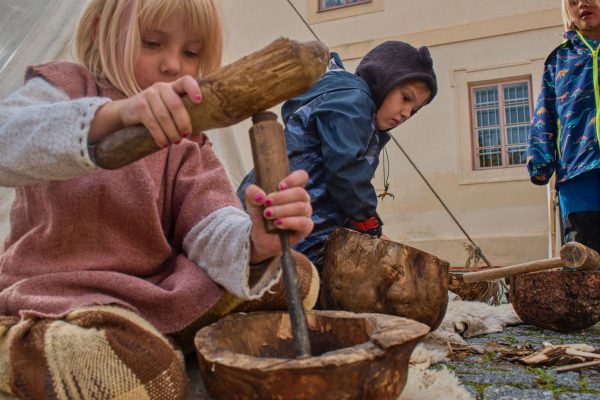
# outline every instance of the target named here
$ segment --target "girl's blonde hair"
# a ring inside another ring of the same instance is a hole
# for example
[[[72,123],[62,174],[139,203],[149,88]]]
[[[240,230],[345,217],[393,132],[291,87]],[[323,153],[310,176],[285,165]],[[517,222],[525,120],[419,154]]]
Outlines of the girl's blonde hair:
[[[574,0],[562,0],[561,5],[561,9],[564,27],[565,31],[578,30],[574,23],[574,19],[570,12],[570,8],[569,4]],[[600,6],[600,0],[579,0],[584,4],[591,6]]]
[[[180,16],[185,30],[197,37],[201,44],[199,56],[201,61],[198,76],[204,75],[213,71],[221,65],[223,38],[220,16],[213,0],[92,0],[85,10],[79,22],[75,39],[75,56],[78,61],[88,68],[98,80],[105,78],[113,85],[127,96],[131,96],[141,91],[134,76],[134,66],[139,52],[142,34],[159,25],[175,12]]]

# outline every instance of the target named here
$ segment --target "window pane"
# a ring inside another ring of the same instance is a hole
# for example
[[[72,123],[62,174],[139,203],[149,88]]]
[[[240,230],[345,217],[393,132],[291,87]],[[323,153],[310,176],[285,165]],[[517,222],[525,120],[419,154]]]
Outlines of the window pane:
[[[475,109],[490,107],[498,107],[498,94],[496,86],[491,88],[479,88],[475,89]]]
[[[514,84],[504,85],[504,99],[506,105],[519,104],[529,104],[529,99],[528,82],[520,82]]]
[[[479,139],[478,143],[478,147],[482,147],[497,146],[501,145],[500,129],[496,128],[497,129],[482,129],[478,130],[478,137]]]
[[[508,165],[522,165],[526,163],[527,155],[527,146],[525,145],[523,146],[519,146],[509,147],[507,151],[508,153]]]
[[[344,5],[344,0],[320,0],[320,10],[324,10],[332,8],[340,7]]]
[[[476,121],[476,127],[495,127],[499,125],[498,93],[496,87],[490,88],[478,88],[474,90],[475,99]],[[480,146],[485,146],[491,144],[480,144]],[[482,142],[481,137],[479,142]],[[483,142],[488,142],[485,139]]]
[[[529,125],[522,125],[516,126],[507,127],[507,145],[521,144],[525,144],[527,139],[527,135],[529,127]]]
[[[530,113],[529,109],[529,105],[520,105],[516,106],[507,106],[505,110],[506,125],[525,123],[529,123],[530,119],[529,114]]]
[[[479,157],[479,164],[481,168],[490,167],[497,167],[502,165],[501,148],[497,147],[498,148],[491,148],[481,149],[478,151]]]
[[[373,0],[320,0],[319,5],[319,10],[326,10],[330,9],[343,7],[358,4],[371,2]]]

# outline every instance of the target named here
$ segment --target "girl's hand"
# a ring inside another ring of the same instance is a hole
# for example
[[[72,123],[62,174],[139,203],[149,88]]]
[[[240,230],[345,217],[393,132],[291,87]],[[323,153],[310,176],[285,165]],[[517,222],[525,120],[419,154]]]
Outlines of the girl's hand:
[[[189,114],[180,97],[186,93],[193,103],[198,104],[203,100],[197,80],[190,76],[184,76],[172,82],[160,82],[154,84],[132,97],[107,103],[98,110],[92,124],[89,135],[89,141],[93,143],[127,126],[143,124],[151,134],[158,146],[165,147],[173,143],[177,144],[184,138],[201,140],[202,134],[192,135],[192,126]]]
[[[267,219],[274,221],[277,228],[289,231],[289,243],[293,244],[301,240],[312,231],[314,225],[311,218],[312,210],[309,194],[304,188],[308,178],[306,171],[298,170],[293,172],[282,180],[279,185],[279,191],[266,195],[257,185],[250,185],[245,192],[248,211],[253,223],[251,234],[251,263],[256,263],[277,255],[281,254],[281,246],[279,237],[275,234],[270,234],[265,231],[263,220],[263,216]]]

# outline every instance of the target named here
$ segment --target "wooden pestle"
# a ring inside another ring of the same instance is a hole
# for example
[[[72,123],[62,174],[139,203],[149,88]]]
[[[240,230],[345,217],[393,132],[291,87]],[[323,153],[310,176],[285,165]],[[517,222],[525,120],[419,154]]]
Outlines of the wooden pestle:
[[[574,242],[569,242],[562,246],[560,252],[560,256],[566,266],[576,268],[582,270],[594,270],[600,267],[600,254],[594,250],[580,243]]]
[[[277,116],[271,112],[264,112],[253,115],[252,119],[253,125],[249,131],[254,165],[258,184],[267,194],[278,191],[278,183],[289,174],[289,163],[283,126],[277,122]],[[282,248],[281,264],[285,290],[297,358],[305,358],[310,357],[311,353],[309,337],[306,318],[299,290],[296,266],[290,251],[287,232],[276,228],[272,220],[264,219],[265,228],[268,233],[279,234]]]
[[[582,244],[574,242],[569,242],[562,246],[560,253],[560,257],[556,257],[548,259],[537,260],[520,264],[464,274],[460,278],[466,283],[470,283],[503,278],[518,274],[548,270],[565,266],[572,267],[581,270],[594,270],[600,267],[600,255],[593,250]]]
[[[199,105],[194,104],[184,95],[183,101],[190,115],[194,133],[232,125],[304,92],[325,72],[329,57],[329,51],[322,43],[315,41],[303,43],[283,38],[279,38],[261,50],[246,56],[205,76],[199,82],[203,100]],[[114,133],[96,144],[90,145],[90,156],[97,165],[106,169],[120,168],[161,149],[143,126],[133,126]]]

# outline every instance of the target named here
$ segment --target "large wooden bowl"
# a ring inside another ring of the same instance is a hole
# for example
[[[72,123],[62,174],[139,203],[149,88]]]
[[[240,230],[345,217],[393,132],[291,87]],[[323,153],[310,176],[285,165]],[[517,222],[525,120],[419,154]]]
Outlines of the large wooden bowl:
[[[327,240],[322,279],[321,304],[327,309],[343,310],[360,313],[369,312],[397,315],[425,323],[433,330],[440,325],[445,314],[448,301],[449,263],[423,251],[392,241],[378,238],[340,227]]]
[[[313,356],[305,359],[295,359],[289,314],[282,312],[261,312],[245,314],[234,314],[198,331],[195,338],[196,351],[203,380],[211,397],[217,399],[397,399],[406,382],[410,356],[415,346],[429,331],[427,326],[418,322],[395,316],[376,314],[356,314],[339,311],[307,311],[307,320]]]
[[[566,332],[584,329],[595,325],[600,319],[600,272],[588,271],[553,270],[515,275],[510,278],[509,298],[517,314],[525,322],[543,328],[561,332]]]

